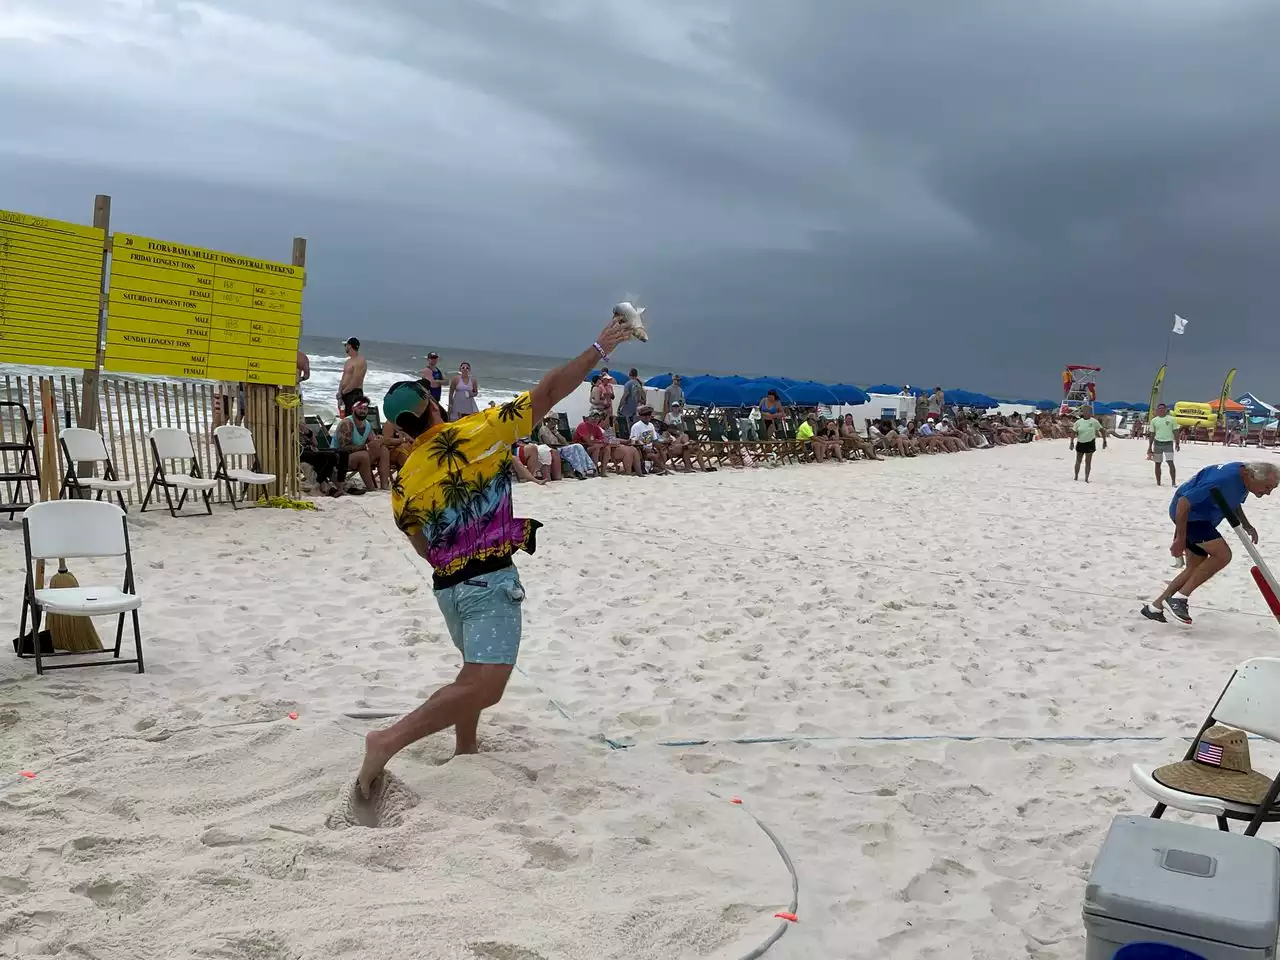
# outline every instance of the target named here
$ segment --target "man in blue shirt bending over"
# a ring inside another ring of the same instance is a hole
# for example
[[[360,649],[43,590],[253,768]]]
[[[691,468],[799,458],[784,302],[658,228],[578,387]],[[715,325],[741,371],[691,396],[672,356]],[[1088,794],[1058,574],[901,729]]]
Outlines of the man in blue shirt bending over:
[[[1187,600],[1192,592],[1226,566],[1233,557],[1230,548],[1217,529],[1225,516],[1211,492],[1216,488],[1230,509],[1237,514],[1244,530],[1256,544],[1258,540],[1257,530],[1246,519],[1241,507],[1249,495],[1269,496],[1280,481],[1280,468],[1273,462],[1258,461],[1249,463],[1235,462],[1203,468],[1176,490],[1168,511],[1176,529],[1170,551],[1176,559],[1185,556],[1186,566],[1151,604],[1144,604],[1141,613],[1149,619],[1166,622],[1164,610],[1166,604],[1175,617],[1185,623],[1192,623]]]

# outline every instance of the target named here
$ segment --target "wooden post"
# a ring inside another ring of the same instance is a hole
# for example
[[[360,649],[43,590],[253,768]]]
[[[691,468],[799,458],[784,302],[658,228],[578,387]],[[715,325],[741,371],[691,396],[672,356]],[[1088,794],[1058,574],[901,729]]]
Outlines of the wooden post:
[[[300,447],[299,434],[303,412],[301,405],[294,407],[281,408],[281,412],[285,415],[281,432],[282,440],[282,464],[285,494],[291,497],[297,497],[301,492],[299,484],[300,464]],[[305,237],[293,237],[291,264],[305,269],[306,261],[307,241]],[[299,319],[299,351],[303,320],[301,313]],[[289,392],[300,393],[300,388],[296,386]]]
[[[104,231],[104,244],[101,262],[99,320],[95,343],[95,366],[91,369],[86,367],[83,372],[80,409],[77,418],[77,426],[97,430],[99,425],[99,401],[100,397],[99,376],[104,356],[103,344],[107,322],[107,265],[110,246],[110,221],[111,199],[110,195],[96,195],[94,205],[93,226]],[[77,464],[78,476],[95,476],[96,464],[91,462]]]

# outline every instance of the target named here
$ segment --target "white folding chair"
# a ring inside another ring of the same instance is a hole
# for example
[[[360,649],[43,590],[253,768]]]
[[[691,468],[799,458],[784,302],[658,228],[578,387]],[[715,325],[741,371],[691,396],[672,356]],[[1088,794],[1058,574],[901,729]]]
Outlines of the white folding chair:
[[[1200,729],[1183,759],[1193,760],[1201,735],[1217,722],[1280,743],[1280,658],[1253,658],[1237,667]],[[1263,822],[1280,822],[1280,809],[1277,805],[1277,796],[1280,792],[1280,776],[1274,779],[1261,804],[1253,805],[1183,792],[1166,786],[1155,779],[1152,767],[1134,763],[1131,769],[1131,780],[1145,793],[1158,802],[1150,816],[1160,818],[1168,807],[1188,812],[1215,816],[1220,830],[1229,831],[1227,820],[1249,821],[1244,834],[1253,836]]]
[[[255,448],[252,432],[246,426],[224,425],[216,428],[214,432],[215,445],[217,453],[217,467],[213,479],[224,481],[234,509],[238,509],[233,483],[238,483],[243,486],[242,497],[247,496],[248,488],[258,485],[267,494],[266,484],[275,483],[276,475],[262,472],[259,458]],[[235,467],[233,463],[236,457],[243,457],[248,468]]]
[[[136,592],[125,511],[112,503],[89,500],[56,500],[32,505],[22,515],[26,561],[26,578],[18,644],[19,657],[34,657],[38,675],[49,669],[136,663],[138,673],[145,672],[138,615],[141,599]],[[45,665],[46,658],[85,657],[83,652],[43,651],[40,636],[41,619],[46,613],[76,617],[119,616],[113,658]],[[124,557],[123,587],[100,585],[67,588],[35,588],[34,562],[62,558],[105,558]],[[135,645],[134,659],[119,659],[126,614],[131,615]],[[32,619],[29,638],[26,631],[28,613]],[[23,652],[28,638],[32,652]]]
[[[202,494],[208,515],[212,513],[210,493],[218,485],[216,480],[203,477],[190,437],[184,430],[176,428],[155,428],[148,436],[154,463],[154,471],[140,510],[144,513],[155,487],[160,486],[163,490],[171,515],[175,517],[190,493],[197,492]],[[175,509],[171,494],[172,490],[181,490],[181,495]],[[191,461],[190,472],[182,473],[182,464],[187,460]],[[175,464],[175,472],[171,473],[166,470],[166,464],[169,460]]]
[[[118,475],[101,434],[94,430],[67,427],[60,431],[59,438],[66,463],[66,472],[59,494],[60,500],[71,489],[77,499],[92,491],[97,489],[97,500],[101,500],[104,492],[114,493],[121,509],[128,511],[122,493],[133,486],[133,480]],[[103,477],[79,477],[76,466],[82,462],[103,463]]]

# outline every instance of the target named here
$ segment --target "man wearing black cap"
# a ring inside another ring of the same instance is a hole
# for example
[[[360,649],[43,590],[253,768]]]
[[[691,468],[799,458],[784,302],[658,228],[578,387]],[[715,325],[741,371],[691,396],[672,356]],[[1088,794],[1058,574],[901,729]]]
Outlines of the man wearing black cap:
[[[534,388],[508,402],[449,422],[421,380],[399,382],[389,389],[383,402],[386,419],[415,439],[411,451],[392,484],[392,510],[397,526],[432,569],[434,594],[452,640],[462,655],[463,665],[455,680],[434,692],[424,704],[388,728],[367,733],[364,760],[357,778],[360,794],[367,798],[388,761],[405,747],[433,733],[454,727],[456,754],[476,753],[479,714],[500,702],[518,655],[522,630],[521,606],[525,593],[512,559],[516,551],[535,552],[538,521],[513,516],[510,470],[512,446],[581,384],[596,361],[609,362],[609,351],[631,337],[631,328],[614,317],[591,345],[578,356],[545,375]]]
[[[345,340],[343,346],[348,358],[342,372],[337,399],[342,413],[349,415],[357,399],[364,395],[363,386],[367,368],[366,360],[359,355],[360,343],[358,338],[352,337]]]
[[[440,401],[444,376],[438,365],[439,361],[439,354],[433,351],[427,355],[426,367],[420,371],[420,378],[430,391],[437,405]]]

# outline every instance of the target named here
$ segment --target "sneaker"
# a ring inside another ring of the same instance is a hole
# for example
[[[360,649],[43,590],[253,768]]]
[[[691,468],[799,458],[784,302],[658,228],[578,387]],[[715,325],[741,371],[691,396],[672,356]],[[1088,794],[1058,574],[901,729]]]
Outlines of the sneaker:
[[[1167,623],[1164,610],[1151,604],[1144,604],[1141,610],[1141,614],[1148,619],[1164,623]]]
[[[1171,598],[1167,602],[1167,606],[1176,618],[1185,623],[1189,624],[1193,622],[1188,609],[1188,599],[1176,596]]]

